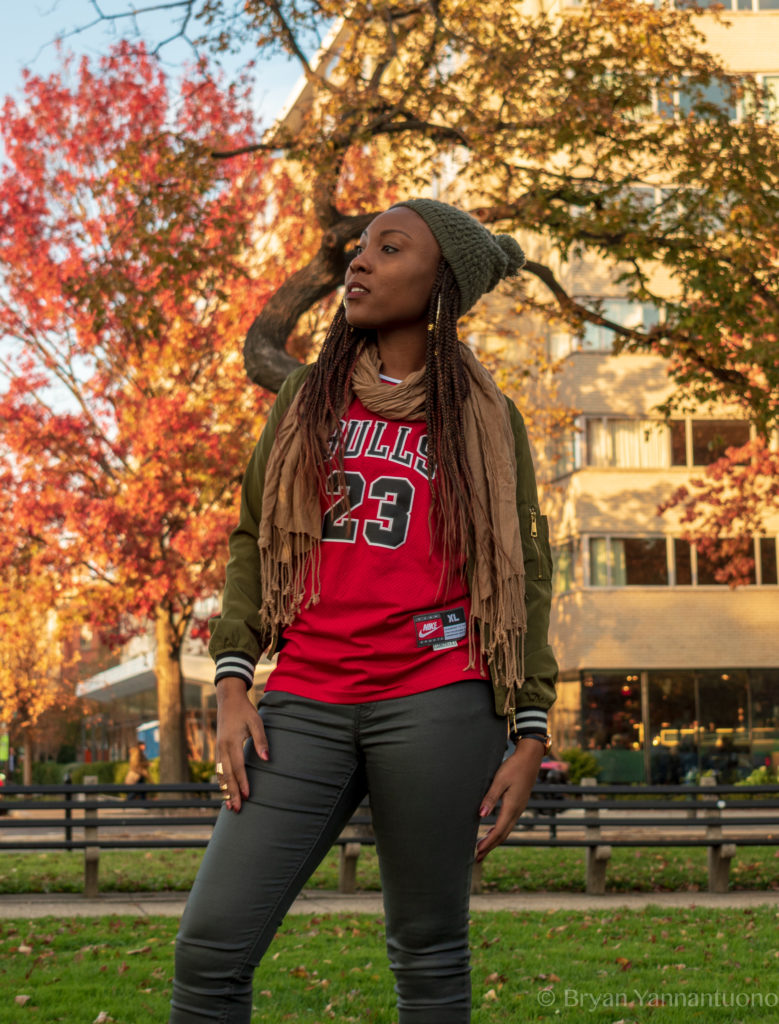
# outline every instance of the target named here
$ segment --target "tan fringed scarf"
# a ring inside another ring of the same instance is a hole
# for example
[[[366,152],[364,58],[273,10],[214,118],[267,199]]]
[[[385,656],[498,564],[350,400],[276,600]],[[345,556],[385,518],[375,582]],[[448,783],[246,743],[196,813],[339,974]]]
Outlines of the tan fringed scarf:
[[[477,625],[482,649],[493,673],[508,687],[509,695],[503,713],[508,713],[512,691],[523,683],[523,641],[527,625],[524,595],[524,566],[516,503],[516,466],[513,437],[506,403],[488,372],[464,344],[459,348],[472,384],[464,408],[465,449],[473,481],[474,549],[470,554],[471,618],[469,624],[469,669],[475,665]],[[319,600],[319,569],[322,516],[316,482],[300,471],[303,452],[297,421],[298,392],[279,428],[267,464],[259,539],[263,601],[260,616],[271,626],[274,645],[280,628],[292,622],[302,605],[308,572],[313,572],[312,604]],[[351,380],[352,391],[371,412],[389,420],[423,420],[425,407],[424,370],[417,371],[395,386],[380,380],[378,351],[367,345],[356,363]]]

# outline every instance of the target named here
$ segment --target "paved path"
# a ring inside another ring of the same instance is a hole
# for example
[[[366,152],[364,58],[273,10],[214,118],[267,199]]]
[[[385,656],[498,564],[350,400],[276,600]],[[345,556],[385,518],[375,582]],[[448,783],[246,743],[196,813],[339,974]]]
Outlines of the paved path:
[[[736,891],[722,894],[703,892],[612,893],[601,896],[559,893],[482,894],[471,897],[472,912],[506,910],[526,912],[615,910],[619,908],[640,909],[650,906],[669,908],[716,907],[740,909],[767,904],[779,908],[779,891]],[[183,910],[185,898],[182,894],[146,894],[130,895],[112,894],[90,899],[68,895],[0,895],[0,919],[20,918],[29,919],[52,915],[63,917],[114,915],[150,916],[157,915],[179,917]],[[294,914],[361,913],[377,915],[382,913],[381,896],[375,893],[348,895],[329,892],[305,891],[289,911]]]

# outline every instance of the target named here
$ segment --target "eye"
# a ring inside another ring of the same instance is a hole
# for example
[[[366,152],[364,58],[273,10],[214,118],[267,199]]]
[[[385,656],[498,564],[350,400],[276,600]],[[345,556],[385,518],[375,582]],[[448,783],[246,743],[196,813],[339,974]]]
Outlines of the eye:
[[[363,252],[363,246],[359,245],[355,245],[351,251],[350,256],[352,259]]]
[[[383,251],[387,251],[391,253],[397,252],[399,250],[392,245],[387,242],[382,248]]]

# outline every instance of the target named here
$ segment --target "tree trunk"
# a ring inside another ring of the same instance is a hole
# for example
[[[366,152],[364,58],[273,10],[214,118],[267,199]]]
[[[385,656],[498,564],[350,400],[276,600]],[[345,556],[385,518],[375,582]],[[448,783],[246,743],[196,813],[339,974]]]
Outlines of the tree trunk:
[[[23,759],[22,764],[22,784],[26,786],[32,785],[32,773],[33,751],[32,738],[25,732],[22,744]]]
[[[157,686],[160,745],[160,781],[166,783],[172,782],[189,781],[189,775],[184,720],[183,682],[181,676],[178,643],[166,609],[157,608],[155,624],[156,644],[155,670]]]

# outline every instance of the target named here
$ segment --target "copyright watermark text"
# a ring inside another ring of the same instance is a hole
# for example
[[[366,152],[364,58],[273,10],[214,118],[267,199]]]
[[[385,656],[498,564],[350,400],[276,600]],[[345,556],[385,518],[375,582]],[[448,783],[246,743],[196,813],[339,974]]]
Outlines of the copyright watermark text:
[[[661,991],[637,989],[596,993],[569,988],[561,989],[549,986],[537,991],[537,1002],[544,1007],[576,1008],[591,1013],[604,1008],[670,1007],[675,1008],[779,1008],[779,992],[754,992],[721,990],[705,991]]]

